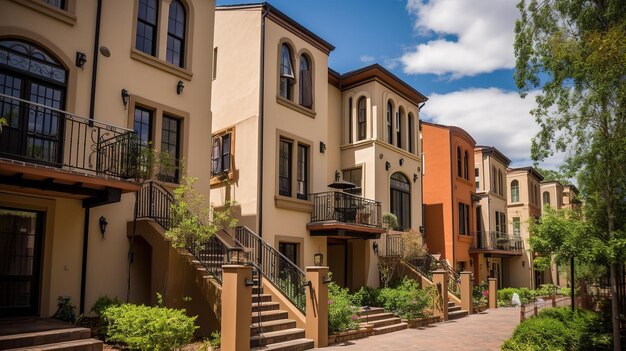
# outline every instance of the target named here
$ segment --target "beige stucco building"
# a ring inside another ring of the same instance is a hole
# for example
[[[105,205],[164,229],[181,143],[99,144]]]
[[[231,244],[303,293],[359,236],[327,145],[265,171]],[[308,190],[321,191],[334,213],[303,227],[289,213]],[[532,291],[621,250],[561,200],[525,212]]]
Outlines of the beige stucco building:
[[[329,266],[335,282],[354,289],[366,285],[377,286],[379,280],[375,247],[383,248],[381,218],[384,211],[398,215],[400,227],[417,229],[422,225],[421,206],[421,152],[418,137],[419,104],[427,100],[424,96],[380,66],[374,65],[340,75],[328,67],[328,56],[334,47],[269,4],[258,5],[220,6],[216,10],[214,54],[216,58],[213,86],[213,176],[211,180],[211,199],[218,206],[234,200],[240,223],[250,228],[300,267],[313,265],[317,253],[323,255],[321,264]],[[335,190],[328,185],[341,180],[357,185],[348,193]]]
[[[0,1],[0,114],[8,120],[0,135],[0,227],[4,229],[0,257],[0,316],[50,316],[57,310],[57,296],[69,296],[78,313],[88,312],[96,299],[103,295],[149,303],[155,290],[167,297],[169,292],[154,285],[150,272],[153,263],[152,247],[141,235],[135,238],[132,249],[126,225],[134,219],[135,194],[140,184],[132,180],[140,145],[146,145],[185,162],[187,174],[203,180],[196,184],[197,191],[209,196],[210,163],[207,157],[211,132],[211,80],[214,2],[195,0],[114,1],[78,0],[54,1]],[[183,174],[179,168],[158,170],[160,183],[169,188],[175,186]]]

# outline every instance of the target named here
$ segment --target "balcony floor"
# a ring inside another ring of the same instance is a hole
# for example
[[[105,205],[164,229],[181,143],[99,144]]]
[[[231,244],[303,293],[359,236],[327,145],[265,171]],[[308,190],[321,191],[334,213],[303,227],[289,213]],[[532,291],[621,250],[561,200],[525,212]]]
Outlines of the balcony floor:
[[[366,239],[376,239],[380,238],[380,235],[385,232],[385,229],[378,227],[367,226],[354,223],[350,223],[334,221],[324,221],[320,222],[307,223],[307,230],[309,230],[311,236],[323,236],[346,237],[356,237]]]
[[[471,248],[469,252],[471,254],[489,254],[493,257],[505,257],[518,256],[522,256],[522,251],[505,250],[499,249],[483,249]]]

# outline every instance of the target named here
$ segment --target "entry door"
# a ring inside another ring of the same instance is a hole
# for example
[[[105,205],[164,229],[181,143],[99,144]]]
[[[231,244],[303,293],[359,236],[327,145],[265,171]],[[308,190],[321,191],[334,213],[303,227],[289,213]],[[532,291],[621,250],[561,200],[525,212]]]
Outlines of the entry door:
[[[43,213],[39,212],[5,208],[0,208],[0,316],[23,316],[34,315],[38,314],[41,252],[43,221]]]
[[[497,279],[498,289],[501,289],[503,284],[502,279],[502,267],[501,260],[498,258],[491,258],[490,261],[490,277],[498,278]]]

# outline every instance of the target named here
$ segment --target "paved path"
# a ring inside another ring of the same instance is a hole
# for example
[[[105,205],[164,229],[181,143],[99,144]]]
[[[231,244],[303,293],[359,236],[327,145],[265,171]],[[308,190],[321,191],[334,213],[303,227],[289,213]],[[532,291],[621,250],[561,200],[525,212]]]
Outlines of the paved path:
[[[481,314],[474,315],[456,320],[432,325],[426,328],[418,329],[409,329],[373,337],[350,341],[322,349],[326,350],[345,351],[355,350],[384,351],[388,350],[449,351],[461,350],[466,351],[481,351],[500,350],[500,345],[511,336],[513,331],[519,322],[520,313],[518,308],[500,308],[495,310],[489,310]]]

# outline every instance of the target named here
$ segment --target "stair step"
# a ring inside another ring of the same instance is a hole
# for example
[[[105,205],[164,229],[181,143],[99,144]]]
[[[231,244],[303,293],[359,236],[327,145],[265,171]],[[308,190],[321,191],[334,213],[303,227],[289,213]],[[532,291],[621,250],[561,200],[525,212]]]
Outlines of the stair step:
[[[75,340],[53,343],[44,344],[17,348],[6,350],[7,351],[76,351],[103,351],[103,342],[99,340],[95,339],[78,339],[80,340]]]
[[[374,330],[374,335],[379,335],[397,331],[407,329],[407,323],[403,322],[400,323],[372,329]]]
[[[77,340],[82,339],[87,339],[91,337],[91,331],[87,328],[64,328],[62,329],[58,329],[36,332],[25,333],[0,336],[0,350],[3,350],[13,348],[28,347],[36,345],[40,345]]]
[[[468,311],[466,310],[458,310],[460,311],[449,312],[448,315],[448,319],[451,320],[462,318],[468,315]]]
[[[401,319],[398,317],[395,317],[391,318],[372,321],[370,320],[360,319],[360,323],[361,325],[368,324],[373,325],[374,329],[375,328],[401,323]]]
[[[252,313],[252,323],[255,323],[269,321],[273,320],[286,319],[288,318],[288,314],[286,311],[278,310],[272,310],[268,311],[265,311]]]
[[[254,313],[260,311],[278,310],[280,308],[280,304],[277,302],[258,302],[252,304],[252,312]]]
[[[459,306],[453,305],[455,306],[452,306],[448,307],[448,311],[449,313],[461,310],[461,307]]]
[[[395,316],[393,313],[389,312],[381,312],[383,313],[378,312],[380,313],[369,315],[366,319],[370,322],[380,320],[387,319],[395,317]],[[362,321],[366,318],[361,317],[361,321]]]
[[[263,302],[269,302],[272,300],[272,296],[269,294],[254,294],[252,297],[252,303]]]
[[[282,342],[298,339],[304,338],[305,334],[305,330],[300,328],[290,328],[292,329],[287,329],[270,332],[265,332],[261,335],[255,335],[250,338],[250,346],[252,347],[269,345]]]
[[[263,294],[263,288],[261,287],[257,287],[253,286],[252,288],[252,292],[253,296],[259,294]]]
[[[362,316],[375,314],[382,313],[384,312],[384,308],[380,307],[370,307],[370,309],[369,311],[365,311],[362,307],[358,310],[357,314],[358,316]]]
[[[314,341],[310,339],[301,338],[303,339],[298,339],[266,345],[265,347],[256,347],[251,349],[251,351],[270,351],[268,350],[277,351],[300,351],[312,349],[314,348]]]
[[[296,328],[296,321],[292,319],[280,319],[278,320],[266,321],[258,323],[253,323],[251,326],[251,336],[257,335],[262,329],[264,333],[270,332],[287,329]]]

